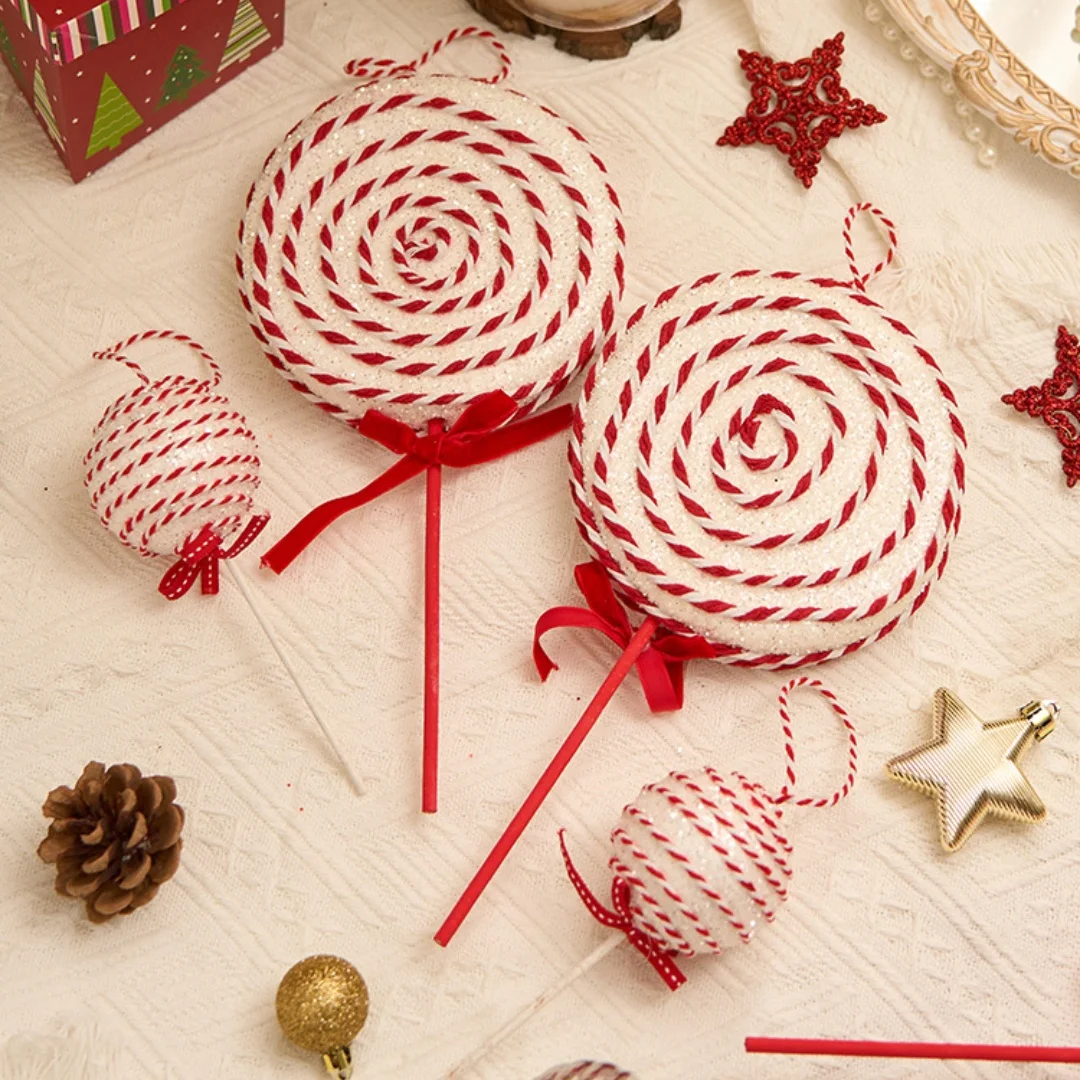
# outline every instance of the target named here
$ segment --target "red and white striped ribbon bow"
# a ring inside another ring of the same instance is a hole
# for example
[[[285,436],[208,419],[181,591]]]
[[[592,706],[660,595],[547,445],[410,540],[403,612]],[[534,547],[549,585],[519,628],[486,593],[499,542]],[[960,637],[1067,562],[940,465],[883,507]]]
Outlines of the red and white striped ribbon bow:
[[[686,977],[669,954],[655,940],[636,928],[631,917],[629,887],[624,879],[617,877],[612,881],[611,891],[613,910],[606,909],[591,891],[573,863],[566,844],[565,830],[560,830],[559,837],[567,873],[579,896],[592,916],[603,925],[623,932],[632,945],[641,953],[672,991],[676,990],[686,981]]]
[[[158,586],[159,592],[169,600],[175,600],[185,595],[192,587],[197,578],[201,578],[201,590],[204,595],[215,595],[219,592],[220,573],[219,564],[221,560],[233,558],[250,546],[263,530],[269,521],[269,514],[260,514],[250,519],[237,539],[231,546],[223,550],[223,540],[212,527],[207,526],[198,534],[188,540],[179,553],[179,560],[167,570]]]

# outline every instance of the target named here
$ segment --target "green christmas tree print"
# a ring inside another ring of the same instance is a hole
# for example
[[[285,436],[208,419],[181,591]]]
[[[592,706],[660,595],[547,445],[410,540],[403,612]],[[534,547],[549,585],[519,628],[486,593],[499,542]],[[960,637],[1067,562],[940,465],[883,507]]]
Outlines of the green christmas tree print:
[[[142,119],[111,77],[106,75],[103,82],[89,146],[86,155],[88,159],[106,148],[113,149],[118,148],[124,136],[142,125]]]
[[[248,59],[255,48],[270,39],[270,33],[256,11],[250,0],[240,0],[232,25],[219,71],[223,70],[232,64]]]
[[[15,54],[13,45],[4,24],[0,21],[0,51],[8,65],[15,79],[22,86],[22,76],[21,69]]]
[[[40,64],[35,64],[34,83],[33,83],[35,107],[52,139],[62,148],[64,145],[51,105]]]
[[[185,100],[193,86],[207,78],[207,74],[203,70],[198,56],[194,50],[182,43],[178,48],[170,64],[162,94],[156,108],[160,109],[174,102]]]

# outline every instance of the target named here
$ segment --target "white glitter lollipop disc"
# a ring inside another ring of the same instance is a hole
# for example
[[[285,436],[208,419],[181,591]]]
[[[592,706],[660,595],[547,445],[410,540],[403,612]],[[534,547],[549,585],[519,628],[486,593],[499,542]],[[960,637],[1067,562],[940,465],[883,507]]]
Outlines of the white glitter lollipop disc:
[[[382,78],[329,101],[296,127],[272,155],[251,193],[241,232],[237,263],[243,301],[256,336],[272,363],[300,390],[349,423],[373,407],[418,428],[434,417],[452,421],[471,400],[498,389],[513,397],[523,416],[563,390],[609,332],[623,285],[623,232],[618,201],[603,165],[582,136],[551,111],[514,92],[470,79],[438,75]]]
[[[745,271],[730,277],[711,275],[686,288],[671,290],[632,317],[625,331],[608,341],[601,361],[589,372],[570,442],[571,485],[580,531],[626,601],[678,633],[701,636],[729,663],[780,668],[827,660],[882,638],[920,607],[945,566],[950,542],[959,527],[965,440],[954,397],[934,360],[909,330],[851,284],[793,274]]]

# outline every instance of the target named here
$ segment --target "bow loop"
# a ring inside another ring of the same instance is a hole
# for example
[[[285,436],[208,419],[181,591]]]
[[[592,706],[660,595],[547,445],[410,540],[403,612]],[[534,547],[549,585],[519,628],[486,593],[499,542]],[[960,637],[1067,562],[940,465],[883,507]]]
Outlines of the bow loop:
[[[660,944],[636,927],[633,922],[630,901],[631,897],[629,885],[622,877],[613,878],[611,891],[613,911],[606,909],[591,891],[574,864],[568,850],[565,837],[565,830],[560,830],[559,838],[567,873],[580,898],[593,918],[604,926],[623,932],[631,943],[650,964],[672,991],[676,990],[687,980],[670,954],[663,949]]]
[[[567,429],[572,419],[573,406],[563,405],[515,422],[512,417],[520,410],[517,403],[504,391],[491,391],[471,400],[452,425],[444,432],[435,420],[426,434],[419,434],[410,425],[376,410],[368,410],[356,426],[357,430],[400,456],[400,460],[360,491],[326,502],[314,509],[264,555],[262,562],[276,573],[281,573],[326,528],[344,514],[370,503],[433,465],[465,468],[506,456]]]
[[[177,600],[191,590],[196,580],[201,578],[201,590],[204,595],[217,595],[220,585],[219,564],[221,560],[233,558],[251,545],[269,522],[269,514],[257,514],[251,518],[238,537],[229,548],[222,550],[223,540],[212,525],[207,524],[195,535],[187,539],[178,553],[178,561],[167,570],[159,584],[159,592],[170,600]]]
[[[597,561],[593,561],[576,565],[574,572],[575,582],[590,608],[601,618],[620,630],[628,643],[631,633],[631,625],[625,609],[616,596],[609,577]]]
[[[372,409],[365,413],[357,426],[359,432],[400,456],[413,455],[421,439],[412,427],[377,410]]]
[[[588,606],[584,608],[565,606],[550,609],[537,620],[534,633],[533,659],[542,680],[558,667],[542,645],[542,637],[551,629],[571,627],[594,630],[602,633],[621,650],[627,649],[634,632],[627,614],[615,593],[608,575],[596,561],[577,565],[574,572],[576,582]],[[684,667],[686,660],[716,656],[714,649],[702,638],[686,638],[661,628],[635,662],[642,687],[650,710],[655,713],[679,710],[683,705]]]

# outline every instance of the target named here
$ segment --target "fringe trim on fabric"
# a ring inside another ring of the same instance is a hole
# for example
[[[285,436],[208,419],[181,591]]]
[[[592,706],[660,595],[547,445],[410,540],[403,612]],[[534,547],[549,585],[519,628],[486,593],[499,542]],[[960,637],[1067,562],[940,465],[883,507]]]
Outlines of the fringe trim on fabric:
[[[933,259],[903,258],[901,265],[881,276],[872,294],[892,312],[902,312],[904,320],[915,327],[934,321],[948,345],[964,345],[993,339],[1007,311],[1006,320],[1020,317],[1054,331],[1061,322],[1075,329],[1080,327],[1080,292],[1076,284],[1080,266],[1080,243],[1064,240],[1053,243],[1034,244],[1020,250],[997,245],[984,248],[977,258],[946,255]]]

